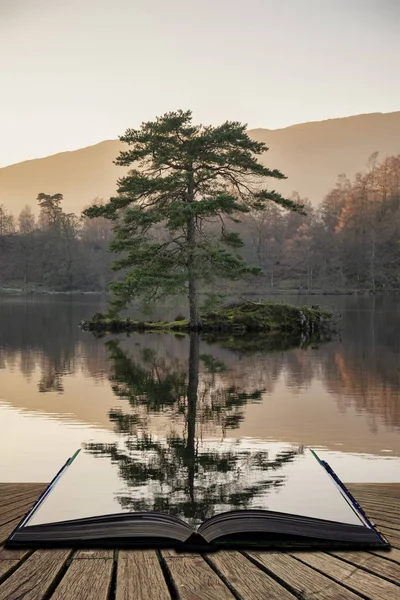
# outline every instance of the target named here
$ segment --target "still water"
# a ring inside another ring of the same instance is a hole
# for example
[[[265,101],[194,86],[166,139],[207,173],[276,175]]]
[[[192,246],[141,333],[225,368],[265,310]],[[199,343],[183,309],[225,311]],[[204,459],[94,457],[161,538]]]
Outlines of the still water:
[[[308,302],[337,310],[342,315],[341,336],[331,343],[294,348],[288,340],[275,345],[261,338],[213,340],[151,333],[96,338],[79,330],[79,322],[105,307],[100,299],[39,298],[30,300],[6,298],[0,299],[0,481],[49,481],[66,459],[82,445],[89,451],[119,460],[127,475],[132,466],[127,457],[130,452],[147,449],[149,453],[159,452],[158,471],[167,474],[172,462],[196,453],[197,446],[207,439],[227,443],[245,439],[248,447],[266,442],[279,448],[287,445],[311,447],[330,463],[344,481],[400,481],[400,303],[397,298],[331,297],[312,296]],[[289,301],[304,304],[308,301],[304,296]],[[143,476],[154,476],[151,463]]]

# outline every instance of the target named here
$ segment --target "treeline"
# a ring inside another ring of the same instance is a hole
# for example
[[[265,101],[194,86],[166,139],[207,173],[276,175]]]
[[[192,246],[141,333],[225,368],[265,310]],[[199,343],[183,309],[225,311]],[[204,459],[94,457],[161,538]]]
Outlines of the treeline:
[[[336,185],[326,196],[317,208],[295,194],[294,199],[306,204],[307,216],[292,212],[285,212],[273,203],[262,213],[250,213],[243,216],[240,223],[232,226],[242,237],[244,245],[241,251],[248,261],[262,267],[265,277],[264,283],[267,289],[298,289],[306,291],[329,290],[369,289],[374,291],[400,289],[400,155],[387,158],[379,162],[376,152],[368,161],[366,170],[351,181],[344,175],[340,175]],[[48,195],[41,192],[37,198],[40,213],[37,219],[28,205],[16,218],[0,206],[0,285],[36,287],[59,290],[84,290],[105,291],[112,278],[111,264],[113,256],[106,252],[112,236],[112,223],[103,218],[87,219],[62,210],[62,194]]]
[[[300,200],[306,205],[307,217],[294,213],[284,213],[273,204],[264,214],[247,215],[243,221],[248,235],[243,235],[248,249],[252,248],[253,260],[262,267],[270,287],[281,287],[314,290],[318,289],[329,290],[363,289],[376,290],[400,289],[400,155],[387,158],[379,163],[375,152],[370,158],[365,172],[357,174],[352,182],[344,175],[339,176],[335,187],[326,196],[316,209],[306,200]]]
[[[111,278],[111,261],[107,249],[112,236],[112,227],[110,222],[103,218],[93,219],[84,219],[72,213],[65,213],[62,208],[63,194],[48,195],[41,192],[37,198],[39,205],[39,214],[37,219],[30,207],[26,206],[16,219],[0,206],[0,286],[10,285],[66,291],[75,290],[86,290],[105,291]]]

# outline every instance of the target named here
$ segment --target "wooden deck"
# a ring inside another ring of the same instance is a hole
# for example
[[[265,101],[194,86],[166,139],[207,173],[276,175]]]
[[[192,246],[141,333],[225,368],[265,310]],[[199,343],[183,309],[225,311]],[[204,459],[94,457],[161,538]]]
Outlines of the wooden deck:
[[[167,600],[171,599],[192,600],[230,600],[234,598],[245,600],[294,600],[351,600],[355,599],[400,600],[400,484],[349,484],[349,488],[373,521],[377,524],[393,545],[392,551],[350,552],[301,552],[293,553],[259,552],[221,552],[210,555],[177,555],[172,551],[46,550],[26,551],[5,549],[1,546],[46,485],[36,484],[0,484],[0,600],[134,600]]]

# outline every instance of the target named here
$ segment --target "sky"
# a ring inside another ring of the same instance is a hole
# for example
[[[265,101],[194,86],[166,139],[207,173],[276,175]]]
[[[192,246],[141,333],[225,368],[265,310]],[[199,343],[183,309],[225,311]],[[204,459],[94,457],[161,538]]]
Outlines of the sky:
[[[398,75],[400,52],[400,0],[0,0],[0,167],[26,160],[86,146],[121,135],[129,127],[135,127],[170,110],[192,109],[196,122],[217,124],[228,119],[244,122],[251,128],[277,129],[298,123],[372,112],[390,112],[400,110],[400,79]]]

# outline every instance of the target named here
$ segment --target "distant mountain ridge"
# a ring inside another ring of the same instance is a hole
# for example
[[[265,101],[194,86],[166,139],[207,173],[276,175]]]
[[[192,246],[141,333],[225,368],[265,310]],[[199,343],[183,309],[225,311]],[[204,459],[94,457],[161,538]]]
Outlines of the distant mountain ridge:
[[[334,185],[338,174],[345,173],[350,177],[363,170],[369,157],[373,152],[378,151],[380,160],[387,156],[400,154],[400,111],[389,113],[373,113],[299,124],[276,130],[254,129],[248,132],[252,138],[265,143],[270,149],[261,159],[266,165],[281,170],[289,179],[281,181],[271,180],[270,186],[288,197],[295,190],[303,197],[308,197],[313,204],[318,204]],[[0,202],[16,216],[27,203],[36,211],[36,197],[39,192],[53,194],[59,192],[64,195],[64,211],[79,213],[97,197],[107,199],[116,192],[116,180],[125,174],[126,169],[112,164],[124,145],[118,140],[107,140],[94,145],[73,151],[63,152],[46,157],[17,163],[0,169]]]

